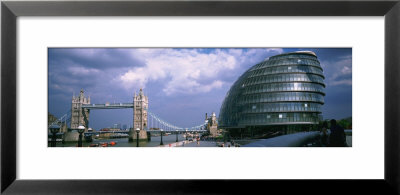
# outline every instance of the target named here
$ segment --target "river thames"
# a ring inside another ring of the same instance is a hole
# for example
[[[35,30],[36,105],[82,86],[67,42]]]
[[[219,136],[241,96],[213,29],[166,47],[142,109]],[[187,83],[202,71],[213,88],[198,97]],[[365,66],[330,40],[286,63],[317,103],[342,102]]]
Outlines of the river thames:
[[[138,146],[136,140],[132,142],[128,142],[128,138],[116,138],[114,139],[95,139],[94,138],[92,142],[87,142],[83,141],[83,147],[88,147],[93,144],[98,144],[115,142],[116,144],[112,146],[108,145],[108,147],[134,147]],[[160,146],[161,138],[160,136],[152,136],[150,141],[139,141],[139,147],[156,147]],[[217,147],[217,142],[211,141],[200,141],[198,145],[196,141],[194,141],[183,146],[188,147]],[[169,146],[169,144],[173,144],[176,143],[176,135],[172,134],[167,136],[163,136],[163,142],[164,146]],[[77,142],[67,142],[63,144],[61,142],[57,142],[57,147],[77,147]],[[182,134],[178,134],[178,142],[181,142],[186,140],[186,139]],[[187,139],[190,140],[190,138]]]

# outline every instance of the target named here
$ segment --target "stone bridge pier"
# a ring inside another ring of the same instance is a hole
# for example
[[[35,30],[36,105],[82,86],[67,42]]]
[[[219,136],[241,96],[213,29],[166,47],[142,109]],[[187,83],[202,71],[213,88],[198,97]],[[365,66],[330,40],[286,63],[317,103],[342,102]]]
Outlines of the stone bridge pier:
[[[139,141],[150,141],[151,139],[151,137],[150,132],[148,132],[145,130],[140,130],[139,133]],[[129,131],[129,138],[128,136],[129,142],[131,142],[136,141],[137,139],[137,131],[132,128]]]

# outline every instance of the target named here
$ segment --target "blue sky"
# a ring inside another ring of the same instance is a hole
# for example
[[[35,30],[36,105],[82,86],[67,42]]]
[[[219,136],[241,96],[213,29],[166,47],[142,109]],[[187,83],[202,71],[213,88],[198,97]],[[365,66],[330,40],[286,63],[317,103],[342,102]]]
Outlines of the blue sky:
[[[149,110],[161,118],[177,126],[184,127],[196,126],[204,122],[205,113],[216,112],[217,116],[221,105],[226,93],[239,76],[252,66],[271,56],[292,51],[307,50],[315,52],[324,70],[326,87],[325,104],[322,108],[323,116],[328,119],[333,118],[340,119],[352,115],[352,48],[195,48],[99,48],[50,48],[48,57],[49,69],[49,112],[59,118],[70,110],[72,96],[78,94],[81,88],[91,97],[91,103],[121,103],[132,102],[133,93],[143,87],[145,93],[149,98]],[[116,123],[131,125],[133,112],[130,108],[118,110],[92,110],[90,114],[90,126],[98,131],[100,128],[109,127]]]

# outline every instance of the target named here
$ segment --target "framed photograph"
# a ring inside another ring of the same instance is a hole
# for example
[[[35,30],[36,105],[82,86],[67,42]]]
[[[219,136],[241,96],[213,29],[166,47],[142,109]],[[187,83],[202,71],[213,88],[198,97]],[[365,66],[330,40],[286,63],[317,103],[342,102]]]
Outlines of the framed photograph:
[[[326,189],[332,194],[341,193],[350,194],[364,192],[390,194],[399,194],[398,129],[397,88],[400,8],[398,1],[351,1],[341,2],[319,1],[123,1],[84,1],[80,2],[60,1],[2,1],[2,40],[1,191],[7,193],[74,194],[99,193],[112,194],[141,193],[255,193],[266,188],[288,194],[303,192],[317,194]],[[312,191],[304,185],[318,186]],[[204,186],[218,186],[217,190]]]
[[[352,48],[48,48],[48,127],[48,147],[220,147],[352,147]]]

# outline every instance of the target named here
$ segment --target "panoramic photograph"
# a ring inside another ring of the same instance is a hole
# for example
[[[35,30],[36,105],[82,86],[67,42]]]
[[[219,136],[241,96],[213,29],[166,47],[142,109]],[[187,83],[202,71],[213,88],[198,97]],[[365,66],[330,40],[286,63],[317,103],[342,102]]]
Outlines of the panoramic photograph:
[[[352,48],[48,48],[48,147],[352,147]]]

